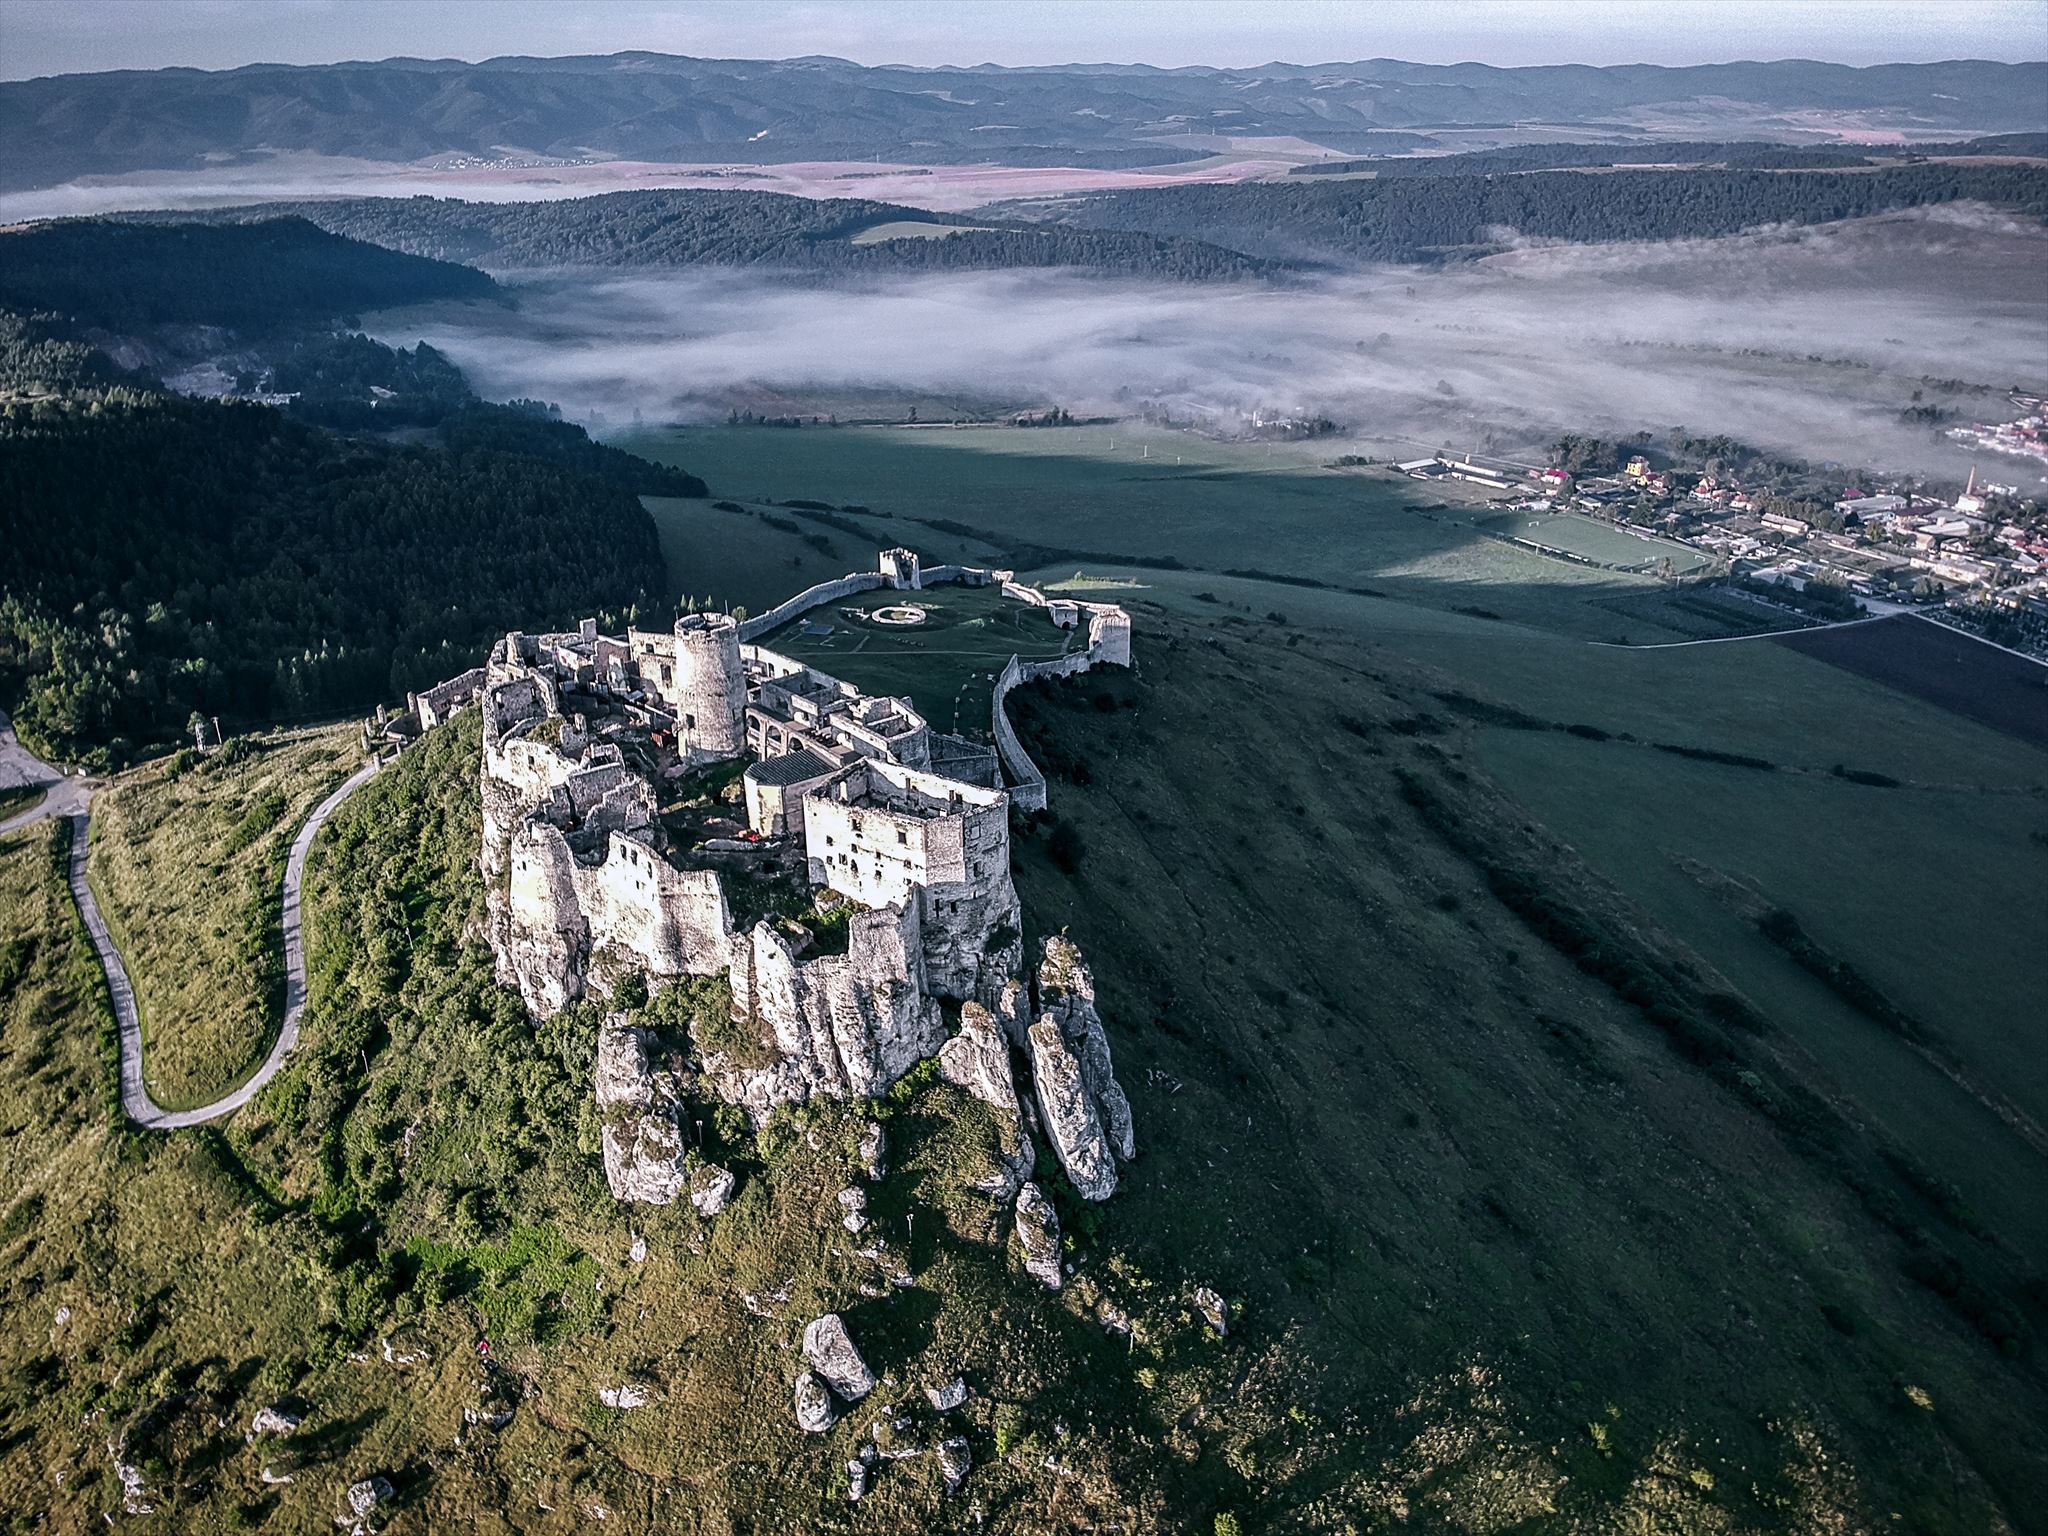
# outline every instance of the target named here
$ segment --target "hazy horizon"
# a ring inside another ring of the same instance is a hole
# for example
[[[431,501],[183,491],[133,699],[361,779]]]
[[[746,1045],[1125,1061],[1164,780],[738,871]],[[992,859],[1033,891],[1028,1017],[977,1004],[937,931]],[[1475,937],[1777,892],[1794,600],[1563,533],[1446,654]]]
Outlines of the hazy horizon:
[[[1054,68],[1112,64],[1235,69],[1388,59],[1421,64],[1664,66],[1803,60],[1856,66],[1972,60],[2017,63],[2048,59],[2048,0],[1955,0],[1939,8],[1889,0],[1675,0],[1653,5],[1627,0],[1468,0],[1456,5],[1394,0],[1169,7],[1146,0],[1104,6],[1056,0],[1027,8],[976,0],[939,9],[896,1],[853,7],[784,0],[745,7],[653,0],[597,6],[547,7],[496,0],[447,0],[429,7],[384,0],[196,0],[173,6],[146,0],[17,0],[0,11],[0,80],[163,67],[221,70],[252,66],[599,55],[635,51],[742,60],[828,56],[866,66]]]

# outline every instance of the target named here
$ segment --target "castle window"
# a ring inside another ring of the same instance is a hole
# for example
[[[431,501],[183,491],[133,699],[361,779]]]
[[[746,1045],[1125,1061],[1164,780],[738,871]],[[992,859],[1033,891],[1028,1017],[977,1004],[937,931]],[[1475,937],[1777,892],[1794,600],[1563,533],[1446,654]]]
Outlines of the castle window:
[[[897,834],[899,845],[907,845],[908,839],[906,830],[899,828]]]

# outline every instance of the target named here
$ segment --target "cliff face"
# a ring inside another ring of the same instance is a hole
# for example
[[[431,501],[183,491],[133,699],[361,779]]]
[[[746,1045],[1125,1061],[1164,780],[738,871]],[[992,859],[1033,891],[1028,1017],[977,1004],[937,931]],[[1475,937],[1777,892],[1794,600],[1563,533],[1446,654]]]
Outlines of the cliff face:
[[[1037,1101],[1046,1131],[1064,1171],[1082,1198],[1102,1201],[1115,1191],[1118,1163],[1136,1157],[1134,1128],[1128,1099],[1115,1077],[1106,1034],[1097,1011],[1092,977],[1077,947],[1061,936],[1046,940],[1038,977],[1040,1017],[1027,1030]]]
[[[987,891],[953,895],[928,893],[924,902],[922,953],[926,985],[935,995],[994,1007],[1006,982],[1020,971],[1023,959],[1021,904],[1006,869]]]
[[[614,1015],[600,1028],[595,1076],[595,1097],[601,1120],[602,1152],[607,1181],[615,1198],[623,1202],[670,1204],[682,1194],[688,1184],[677,1104],[681,1093],[673,1073],[651,1071],[641,1035],[626,1025],[623,1015]]]
[[[847,954],[800,961],[785,937],[764,921],[735,942],[730,972],[734,1016],[774,1047],[776,1058],[769,1066],[746,1067],[721,1056],[707,1061],[707,1080],[718,1096],[763,1119],[779,1103],[800,1101],[814,1094],[845,1098],[878,1096],[918,1062],[936,1053],[946,1037],[938,1005],[924,987],[921,925],[915,904],[852,915]]]

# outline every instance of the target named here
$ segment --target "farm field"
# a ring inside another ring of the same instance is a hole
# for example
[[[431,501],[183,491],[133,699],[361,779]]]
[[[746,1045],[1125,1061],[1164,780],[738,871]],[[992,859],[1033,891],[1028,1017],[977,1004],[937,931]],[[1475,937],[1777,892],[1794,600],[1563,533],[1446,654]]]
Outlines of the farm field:
[[[655,521],[668,574],[668,592],[696,597],[714,606],[761,612],[808,586],[872,566],[880,543],[869,547],[840,532],[772,509],[749,508],[737,513],[717,509],[706,500],[645,497],[641,501]],[[768,516],[790,526],[770,525]]]
[[[1438,609],[1475,611],[1587,638],[1613,638],[1615,619],[1591,604],[1597,598],[1654,589],[1653,578],[1555,559],[1487,536],[1475,524],[1490,504],[1399,476],[1323,469],[1329,445],[1229,444],[1121,423],[1113,428],[672,428],[619,435],[616,444],[660,461],[687,465],[721,495],[749,502],[806,498],[871,507],[878,541],[911,544],[932,560],[998,561],[1035,575],[1099,564],[1154,565],[1166,560],[1207,575],[1244,569],[1370,591]],[[1641,541],[1617,534],[1639,558]]]
[[[1072,644],[1085,642],[1085,634],[1056,628],[1042,609],[1003,597],[997,589],[938,586],[913,594],[882,590],[816,609],[764,637],[761,642],[875,694],[907,696],[935,729],[982,738],[992,730],[989,708],[993,677],[1014,653],[1028,660],[1060,655]],[[924,624],[897,630],[851,619],[845,610],[863,614],[908,602],[928,615]]]
[[[937,223],[917,220],[891,220],[862,229],[851,237],[850,243],[858,247],[897,239],[927,239],[944,238],[957,234],[971,232],[986,232],[986,227]]]
[[[279,884],[289,843],[310,810],[358,761],[358,724],[280,738],[245,738],[178,774],[164,758],[123,775],[93,798],[88,874],[103,913],[129,970],[144,1033],[144,1072],[151,1094],[167,1109],[208,1102],[247,1078],[267,1050],[282,1008],[283,958],[277,927]]]
[[[1779,643],[1800,653],[1901,690],[2036,745],[2048,747],[2048,669],[1917,617],[1901,616],[1876,624],[1813,634],[1782,637]]]

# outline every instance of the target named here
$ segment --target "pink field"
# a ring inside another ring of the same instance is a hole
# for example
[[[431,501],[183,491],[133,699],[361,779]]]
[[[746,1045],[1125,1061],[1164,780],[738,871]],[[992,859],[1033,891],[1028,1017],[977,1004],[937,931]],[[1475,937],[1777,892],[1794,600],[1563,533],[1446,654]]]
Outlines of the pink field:
[[[1249,180],[1284,173],[1298,158],[1228,150],[1199,161],[1147,170],[1109,171],[1075,168],[851,162],[810,162],[773,165],[701,165],[622,161],[567,165],[397,166],[348,159],[291,155],[260,165],[187,172],[153,172],[106,178],[83,178],[63,186],[0,196],[0,220],[78,215],[147,207],[197,207],[253,201],[315,197],[428,195],[482,201],[550,200],[628,190],[676,188],[758,190],[816,198],[859,197],[943,212],[967,211],[1003,199],[1045,197],[1078,192]]]

